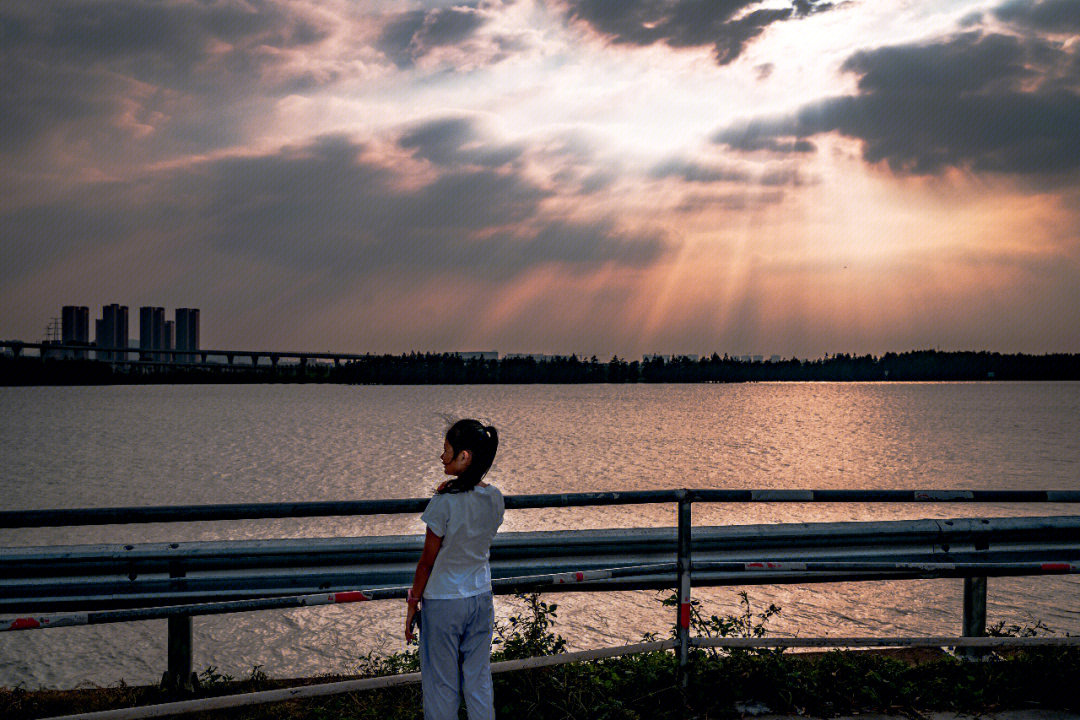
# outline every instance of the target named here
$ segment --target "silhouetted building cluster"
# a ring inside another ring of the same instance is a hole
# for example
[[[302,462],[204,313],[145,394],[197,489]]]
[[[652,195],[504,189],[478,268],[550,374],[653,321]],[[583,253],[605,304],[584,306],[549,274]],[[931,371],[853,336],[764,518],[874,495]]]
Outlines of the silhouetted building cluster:
[[[175,320],[166,320],[164,307],[140,307],[138,359],[143,360],[190,362],[196,359],[194,352],[199,350],[199,308],[178,308],[175,312]],[[115,303],[103,307],[101,318],[95,320],[95,346],[102,349],[94,352],[97,360],[122,361],[129,359],[127,350],[130,346],[129,333],[129,308]],[[61,340],[64,345],[90,345],[89,330],[89,308],[85,306],[63,306],[62,311],[62,323]],[[65,353],[68,357],[83,359],[87,357],[86,351],[73,350]],[[162,351],[186,351],[180,355]]]

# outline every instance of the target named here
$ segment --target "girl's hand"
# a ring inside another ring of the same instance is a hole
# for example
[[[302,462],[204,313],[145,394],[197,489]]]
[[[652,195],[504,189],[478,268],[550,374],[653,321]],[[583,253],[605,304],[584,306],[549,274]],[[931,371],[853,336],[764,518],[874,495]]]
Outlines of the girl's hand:
[[[413,632],[413,621],[417,611],[417,606],[411,603],[407,605],[407,612],[405,622],[405,639],[407,643],[411,642],[415,639],[415,635]]]

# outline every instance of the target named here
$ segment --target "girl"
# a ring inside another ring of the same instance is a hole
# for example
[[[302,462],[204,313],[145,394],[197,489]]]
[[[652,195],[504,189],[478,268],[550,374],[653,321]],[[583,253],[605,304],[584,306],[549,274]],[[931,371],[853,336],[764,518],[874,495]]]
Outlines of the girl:
[[[493,462],[498,445],[496,429],[471,419],[455,422],[446,433],[441,459],[445,474],[453,477],[440,485],[421,517],[427,526],[425,543],[408,597],[405,637],[409,642],[419,602],[423,599],[423,617],[419,643],[425,720],[449,720],[458,718],[460,691],[464,694],[469,720],[494,720],[490,654],[493,625],[493,603],[488,559],[491,542],[504,516],[504,500],[498,489],[481,481]]]

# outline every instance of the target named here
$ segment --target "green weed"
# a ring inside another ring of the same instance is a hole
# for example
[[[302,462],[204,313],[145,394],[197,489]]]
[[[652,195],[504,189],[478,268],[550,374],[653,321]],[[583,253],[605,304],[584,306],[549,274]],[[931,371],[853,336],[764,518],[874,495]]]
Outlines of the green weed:
[[[823,717],[864,712],[900,713],[915,717],[930,711],[977,713],[1010,708],[1042,708],[1080,711],[1080,699],[1072,692],[1080,672],[1080,647],[1025,648],[987,662],[970,663],[948,656],[896,657],[877,651],[812,653],[746,652],[693,652],[689,669],[689,686],[684,695],[678,691],[676,657],[670,652],[657,652],[494,675],[496,710],[500,718],[619,720],[737,717],[743,704],[761,704],[775,711]],[[388,720],[422,717],[422,699],[419,684],[379,690],[192,715],[187,720]],[[157,688],[121,685],[116,687],[59,691],[0,688],[0,718],[19,720],[157,703],[172,699]],[[494,659],[508,659],[566,652],[566,640],[556,631],[558,606],[534,594],[518,596],[522,607],[496,631]],[[781,611],[776,605],[753,609],[746,593],[738,593],[737,611],[729,615],[708,613],[699,603],[692,608],[693,633],[713,637],[764,637],[770,620]],[[296,684],[268,678],[259,665],[239,682],[212,665],[200,674],[201,695],[215,695]],[[384,656],[369,653],[356,659],[352,676],[372,676],[415,671],[418,666],[416,649]],[[1017,626],[1001,623],[991,626],[991,633],[1026,637],[1052,632],[1041,623]],[[346,678],[334,676],[309,680],[323,682]]]

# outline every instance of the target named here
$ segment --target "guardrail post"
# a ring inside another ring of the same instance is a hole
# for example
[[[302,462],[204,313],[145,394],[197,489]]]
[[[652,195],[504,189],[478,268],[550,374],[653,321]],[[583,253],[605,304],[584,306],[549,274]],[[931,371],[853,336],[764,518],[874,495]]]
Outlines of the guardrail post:
[[[191,615],[168,617],[168,668],[162,679],[162,685],[168,689],[184,690],[189,692],[193,690],[192,653],[192,620]],[[170,578],[181,578],[187,575],[180,561],[172,561],[170,565]]]
[[[963,605],[962,636],[967,637],[982,637],[986,635],[986,617],[987,579],[984,575],[980,577],[965,577],[963,589]],[[970,658],[984,655],[986,651],[978,648],[961,648],[959,654]]]
[[[678,581],[677,595],[678,605],[677,631],[678,647],[678,683],[681,690],[685,690],[688,684],[689,636],[691,609],[691,531],[692,525],[691,506],[692,502],[687,490],[679,490],[678,499],[677,521],[678,525],[678,569],[677,573]]]

